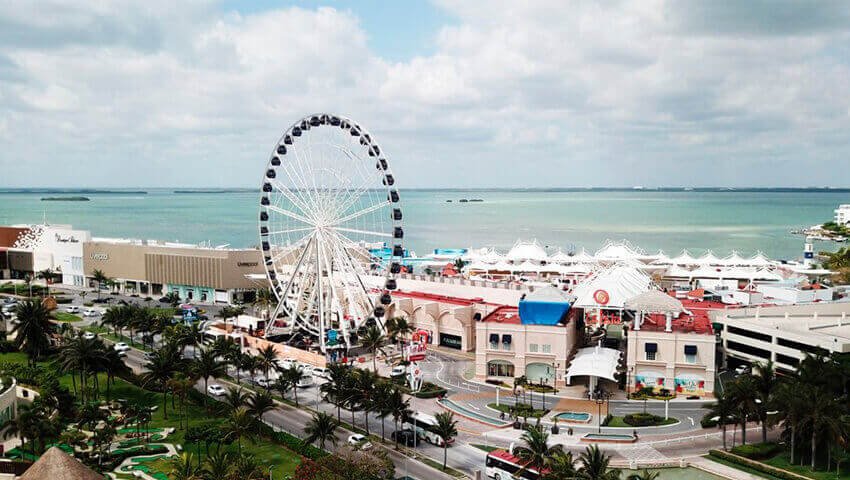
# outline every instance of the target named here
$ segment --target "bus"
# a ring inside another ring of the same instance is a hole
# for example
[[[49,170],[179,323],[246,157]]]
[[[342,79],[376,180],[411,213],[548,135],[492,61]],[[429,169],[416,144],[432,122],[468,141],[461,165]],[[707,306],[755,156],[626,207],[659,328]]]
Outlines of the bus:
[[[485,472],[487,476],[496,480],[517,480],[521,479],[536,480],[540,479],[540,472],[533,468],[523,466],[527,463],[505,450],[495,450],[488,453],[486,457],[486,465]]]
[[[442,447],[444,444],[443,439],[435,432],[435,428],[438,422],[434,416],[420,412],[415,412],[404,416],[402,423],[402,428],[412,430],[416,432],[419,438],[423,439],[435,445]],[[455,442],[453,438],[448,441],[449,446]]]

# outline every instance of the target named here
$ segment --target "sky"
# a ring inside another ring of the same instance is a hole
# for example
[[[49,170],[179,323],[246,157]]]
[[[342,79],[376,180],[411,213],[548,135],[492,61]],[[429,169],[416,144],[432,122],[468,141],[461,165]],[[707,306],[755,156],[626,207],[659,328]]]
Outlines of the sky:
[[[381,143],[401,188],[414,187],[738,186],[850,186],[850,1],[721,0],[504,1],[500,0],[367,1],[99,0],[0,0],[0,187],[249,187],[258,186],[270,153],[283,131],[297,119],[315,112],[337,113],[356,120]]]

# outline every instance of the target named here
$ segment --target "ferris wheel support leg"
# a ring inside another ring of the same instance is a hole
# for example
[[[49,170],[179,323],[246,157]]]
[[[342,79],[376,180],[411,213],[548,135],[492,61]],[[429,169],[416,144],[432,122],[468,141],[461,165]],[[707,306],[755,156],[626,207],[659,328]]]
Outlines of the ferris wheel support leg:
[[[293,271],[293,274],[287,283],[287,286],[281,294],[278,304],[269,320],[270,324],[269,327],[274,324],[275,320],[286,300],[286,297],[293,283],[299,269],[307,255],[310,246],[314,239],[313,234],[311,234],[297,263]],[[264,335],[264,339],[268,336],[270,329],[267,327]],[[291,317],[291,312],[289,312]]]
[[[319,332],[319,342],[322,353],[327,353],[327,348],[325,336],[324,296],[321,279],[322,271],[321,260],[319,242],[317,242],[316,249],[316,259],[318,300],[318,310]]]

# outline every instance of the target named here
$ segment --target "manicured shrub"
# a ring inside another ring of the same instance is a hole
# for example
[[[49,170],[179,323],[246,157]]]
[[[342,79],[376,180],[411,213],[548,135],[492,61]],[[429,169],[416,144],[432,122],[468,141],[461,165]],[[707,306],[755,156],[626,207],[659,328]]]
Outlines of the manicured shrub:
[[[624,416],[623,422],[629,425],[637,427],[648,426],[656,425],[664,421],[663,417],[662,417],[648,413],[635,413]]]
[[[801,476],[789,471],[768,465],[758,461],[749,459],[727,452],[720,450],[710,450],[709,454],[714,457],[718,458],[762,472],[784,480],[809,480],[809,477]]]
[[[780,445],[772,442],[768,442],[764,443],[760,443],[735,446],[732,450],[732,453],[751,459],[762,459],[772,457],[781,450]]]

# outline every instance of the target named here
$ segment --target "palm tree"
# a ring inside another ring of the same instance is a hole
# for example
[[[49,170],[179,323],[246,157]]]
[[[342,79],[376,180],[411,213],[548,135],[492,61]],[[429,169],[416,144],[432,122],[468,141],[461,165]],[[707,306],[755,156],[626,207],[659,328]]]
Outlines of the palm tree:
[[[377,366],[376,362],[378,352],[385,354],[383,349],[385,338],[380,328],[375,325],[370,325],[360,338],[361,344],[364,349],[372,354],[373,367],[373,371],[377,372]]]
[[[524,432],[520,439],[526,444],[515,448],[515,455],[525,461],[529,467],[541,470],[549,464],[552,457],[562,452],[562,445],[556,445],[552,446],[548,445],[549,435],[544,429],[533,426],[529,426],[528,430]]]
[[[277,356],[277,352],[271,343],[264,348],[260,350],[257,359],[257,366],[263,370],[266,381],[270,380],[269,375],[269,371],[276,369],[278,365]],[[271,382],[266,382],[268,386]]]
[[[195,358],[191,365],[191,373],[198,378],[203,379],[204,385],[204,393],[207,392],[209,378],[214,378],[222,376],[226,373],[226,369],[224,363],[218,360],[216,351],[211,348],[205,348],[200,351],[200,355]],[[207,397],[205,393],[204,398],[204,403],[206,407]]]
[[[277,300],[270,288],[262,288],[256,291],[255,300],[251,303],[256,313],[256,309],[264,309],[268,310],[271,306]]]
[[[582,467],[579,473],[579,477],[583,480],[615,480],[619,478],[620,474],[619,469],[609,469],[610,458],[594,444],[587,447],[585,451],[580,455],[580,460]]]
[[[49,319],[49,311],[40,301],[26,300],[17,305],[16,310],[17,321],[12,331],[15,335],[15,346],[28,354],[28,363],[31,367],[37,362],[41,354],[48,350],[50,346],[50,335],[55,328]]]
[[[232,470],[234,460],[233,457],[234,455],[230,452],[224,451],[226,452],[218,452],[207,457],[203,467],[206,479],[211,480],[216,480],[226,478]]]
[[[98,301],[100,298],[101,286],[107,283],[109,279],[101,270],[95,269],[92,273],[92,278],[97,284],[97,295]]]
[[[742,375],[736,379],[736,381],[729,386],[730,394],[737,409],[736,413],[741,423],[742,430],[741,434],[742,440],[742,445],[746,445],[746,424],[748,415],[756,412],[760,405],[757,401],[758,397],[758,393],[755,382],[752,375]]]
[[[36,278],[43,280],[45,281],[46,296],[49,296],[49,280],[53,279],[53,274],[50,269],[44,269],[36,273]]]
[[[762,434],[762,442],[767,443],[767,431],[770,418],[767,412],[771,410],[774,398],[774,394],[779,382],[774,370],[774,366],[772,361],[756,363],[753,367],[753,376],[757,398],[759,401],[756,410],[757,415],[761,424]]]
[[[275,401],[271,394],[267,391],[260,391],[262,392],[257,392],[250,396],[246,403],[249,412],[259,420],[262,420],[262,416],[275,408]]]
[[[297,396],[298,388],[298,383],[301,382],[305,375],[303,371],[295,366],[283,370],[282,374],[287,378],[287,381],[293,390],[296,407],[299,407],[298,394]]]
[[[222,308],[216,316],[223,319],[225,326],[225,332],[227,329],[227,320],[230,318],[235,318],[244,313],[244,307],[235,307],[228,305]]]
[[[410,334],[414,331],[414,326],[403,317],[392,317],[386,321],[387,336],[390,338],[392,342],[396,343],[403,347],[406,336]]]
[[[378,382],[378,375],[376,371],[362,370],[357,370],[352,387],[356,390],[351,398],[351,408],[356,408],[364,413],[364,426],[368,436],[370,433],[368,418],[370,412],[375,411],[375,387]]]
[[[708,415],[717,418],[718,426],[722,429],[723,449],[727,450],[726,438],[727,426],[728,423],[733,420],[736,407],[734,400],[726,390],[722,395],[715,391],[715,395],[717,400],[710,408]]]
[[[238,443],[238,449],[240,456],[242,452],[242,438],[252,440],[257,429],[257,423],[255,419],[245,407],[239,407],[231,413],[227,421],[223,426],[224,438],[228,440],[236,439]]]
[[[196,464],[191,453],[185,453],[167,460],[167,469],[166,473],[168,479],[177,480],[203,480],[203,472],[200,466]]]
[[[809,390],[807,396],[808,402],[808,408],[806,413],[804,419],[811,432],[811,469],[814,470],[816,466],[817,442],[817,437],[822,434],[829,436],[841,429],[841,421],[839,416],[835,413],[841,411],[842,406],[832,393],[828,391],[823,387],[816,387]]]
[[[389,403],[392,392],[397,388],[388,382],[381,382],[376,385],[374,399],[374,411],[377,417],[381,419],[381,438],[382,442],[385,441],[385,419],[392,413],[390,407],[391,404]]]
[[[293,386],[286,374],[281,373],[278,378],[275,382],[272,387],[276,391],[281,394],[281,398],[285,398],[288,391],[293,388]],[[284,373],[287,370],[283,370]]]
[[[17,436],[21,438],[22,446],[22,450],[26,451],[26,444],[28,439],[35,441],[36,432],[34,427],[46,418],[46,413],[41,403],[35,403],[29,404],[22,404],[18,406],[17,417],[12,418],[3,425],[4,438],[8,438],[12,436]]]
[[[321,392],[324,394],[324,398],[337,407],[338,416],[337,420],[341,422],[341,408],[345,401],[346,386],[350,380],[350,370],[345,366],[337,364],[330,364],[327,369],[331,380],[323,384],[319,387]]]
[[[167,420],[167,405],[168,383],[179,369],[181,363],[179,353],[175,348],[165,348],[151,353],[145,366],[146,371],[142,376],[144,384],[153,383],[160,383],[163,393],[163,418]]]
[[[324,451],[326,442],[329,441],[336,446],[337,439],[334,434],[339,424],[332,416],[322,412],[313,413],[312,419],[305,426],[304,431],[307,435],[304,441],[307,443],[312,443],[318,440],[320,448]]]
[[[226,404],[231,412],[246,405],[250,394],[241,387],[229,387],[223,398],[223,403]]]
[[[403,395],[399,389],[393,389],[387,402],[388,404],[387,408],[388,408],[393,418],[395,430],[398,431],[398,425],[406,416],[410,414],[409,404],[409,400],[404,399]],[[398,448],[398,434],[395,437],[395,447]]]
[[[655,480],[659,477],[660,473],[656,471],[657,472],[652,472],[646,469],[645,469],[638,473],[631,474],[626,477],[626,480]]]
[[[570,451],[558,453],[550,457],[547,469],[541,476],[541,480],[557,480],[574,479],[578,476],[578,472],[575,466],[575,461]]]
[[[799,430],[808,411],[808,388],[795,380],[782,382],[775,393],[775,402],[777,406],[778,416],[782,421],[790,436],[790,463],[794,464],[796,449],[796,443]]]
[[[458,432],[456,427],[458,422],[454,420],[454,412],[443,412],[436,415],[435,416],[437,423],[434,427],[434,433],[440,437],[443,443],[444,455],[443,470],[446,470],[447,458],[447,448],[452,439],[456,436]]]

